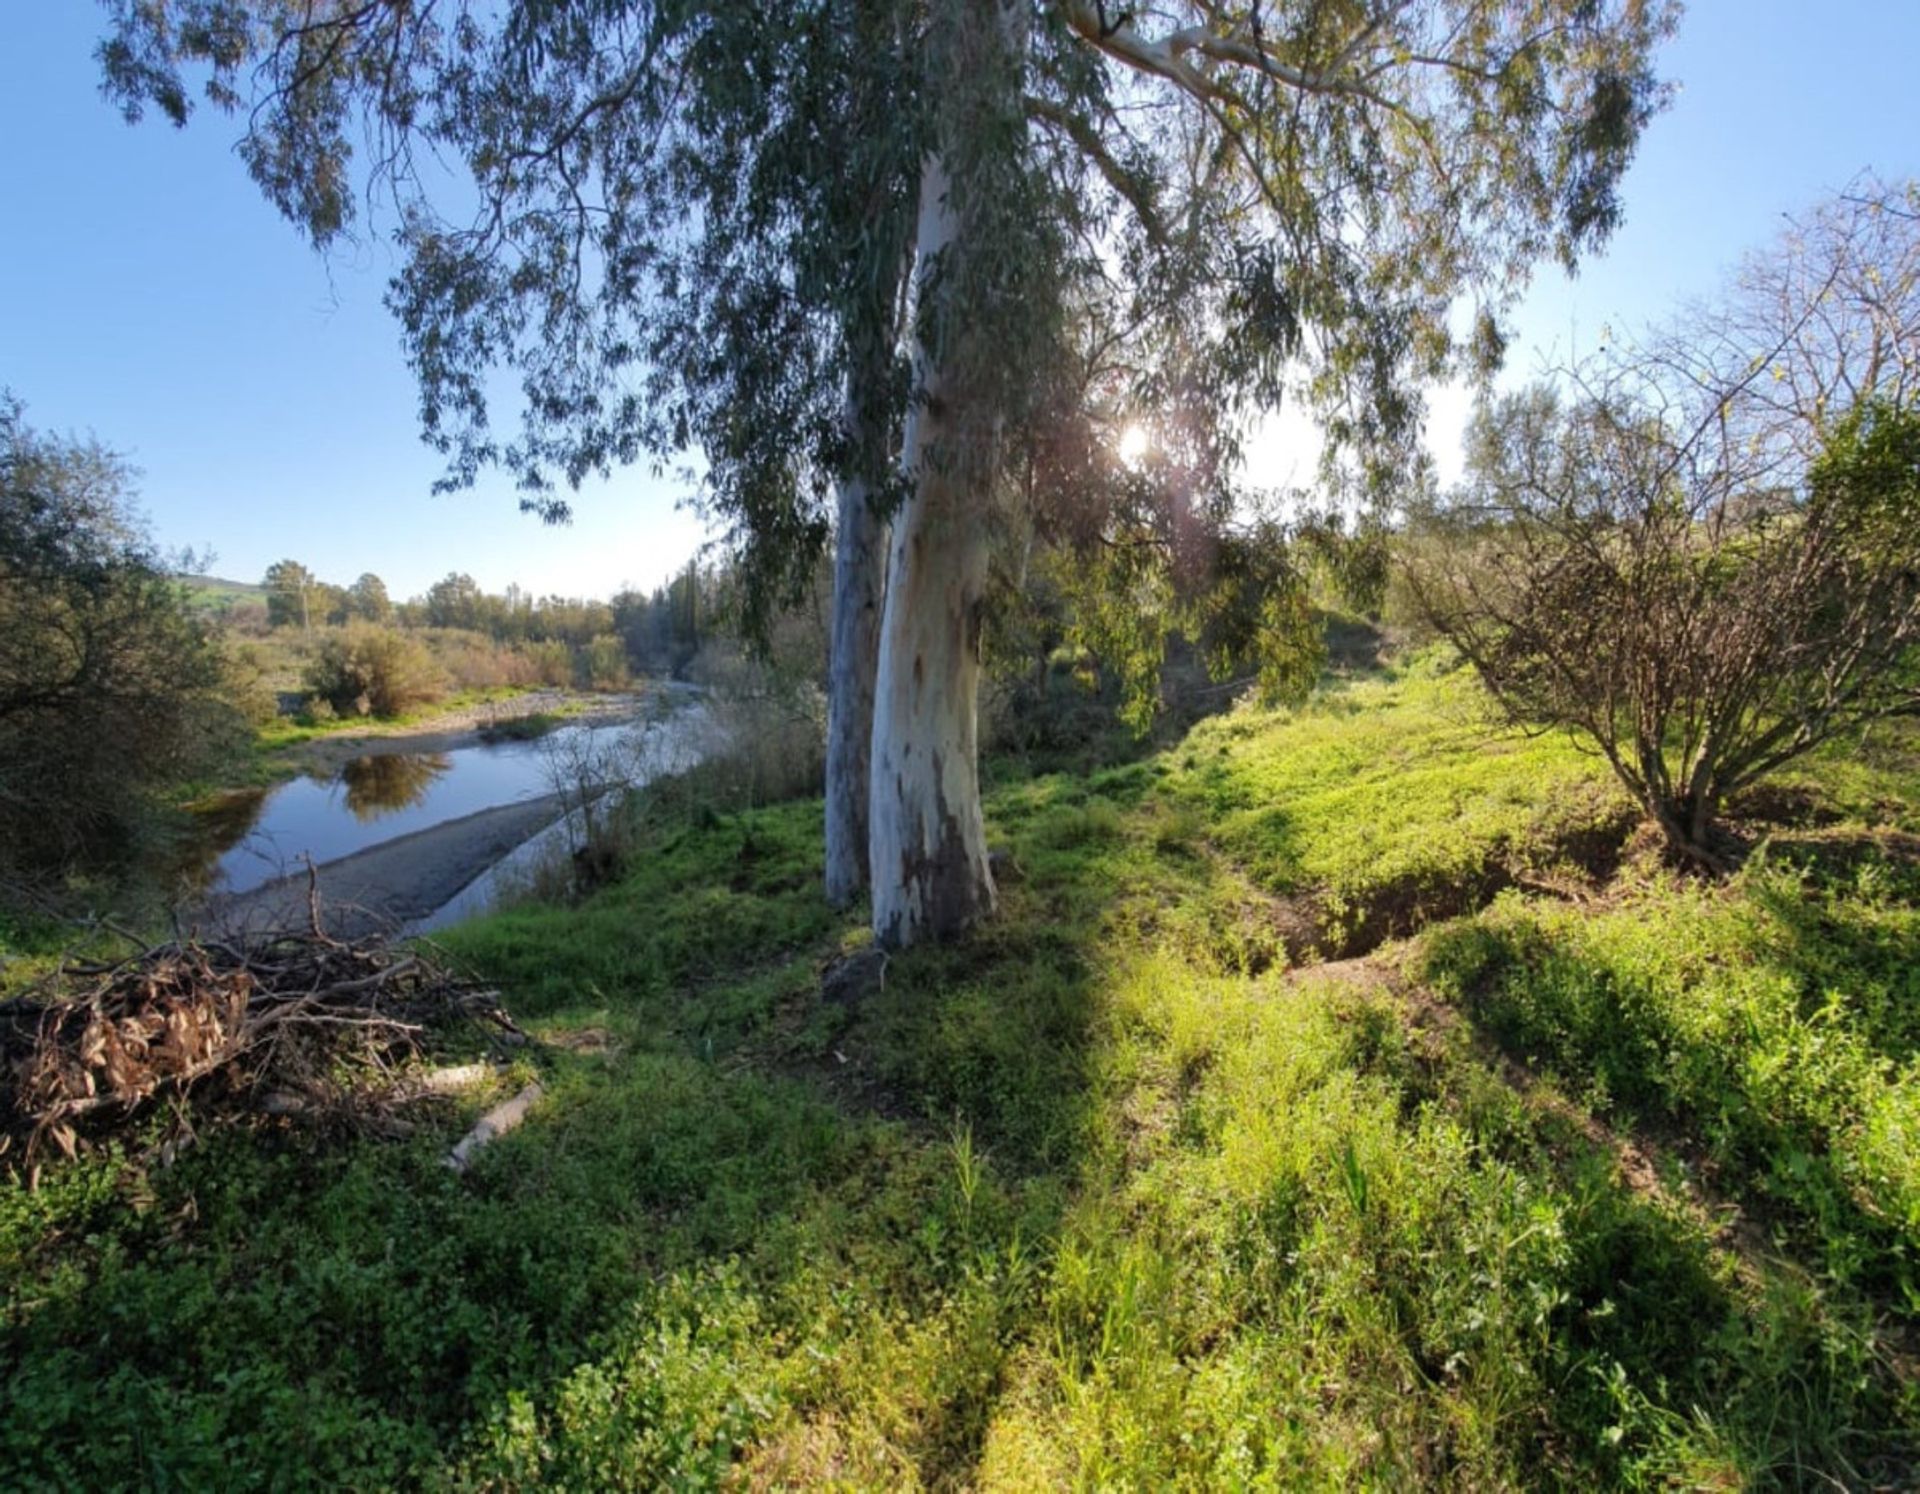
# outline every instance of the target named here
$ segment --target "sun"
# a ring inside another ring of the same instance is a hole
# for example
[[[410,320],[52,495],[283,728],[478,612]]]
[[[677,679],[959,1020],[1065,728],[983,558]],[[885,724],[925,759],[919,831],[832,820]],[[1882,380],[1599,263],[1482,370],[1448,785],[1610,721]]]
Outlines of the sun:
[[[1117,449],[1118,455],[1122,462],[1129,466],[1135,466],[1144,458],[1152,444],[1151,435],[1145,427],[1138,423],[1130,423],[1122,432]]]

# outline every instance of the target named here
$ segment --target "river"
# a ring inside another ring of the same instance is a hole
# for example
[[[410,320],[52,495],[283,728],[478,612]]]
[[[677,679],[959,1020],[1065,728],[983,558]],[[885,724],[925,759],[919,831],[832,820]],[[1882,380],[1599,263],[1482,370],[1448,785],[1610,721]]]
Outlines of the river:
[[[710,728],[704,707],[682,700],[671,711],[639,720],[566,724],[534,740],[479,741],[471,733],[438,751],[408,751],[405,738],[368,741],[364,754],[326,765],[265,792],[228,796],[202,816],[206,837],[199,865],[197,903],[212,910],[270,907],[277,920],[289,901],[274,884],[305,875],[309,859],[334,892],[414,929],[436,928],[488,907],[532,860],[565,840],[564,806],[694,765],[711,748]]]

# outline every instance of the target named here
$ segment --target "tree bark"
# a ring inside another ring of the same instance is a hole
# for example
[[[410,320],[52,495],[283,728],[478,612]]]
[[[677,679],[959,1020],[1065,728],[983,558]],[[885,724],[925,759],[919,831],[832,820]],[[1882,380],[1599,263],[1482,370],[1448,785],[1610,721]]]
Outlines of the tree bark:
[[[916,348],[920,393],[907,419],[902,462],[913,486],[894,522],[878,664],[871,758],[870,839],[874,937],[887,949],[956,933],[992,911],[996,898],[988,863],[978,781],[976,716],[987,551],[985,497],[991,465],[981,447],[989,438],[972,403],[925,348]],[[947,173],[936,156],[923,170],[917,234],[918,255],[923,268],[957,243],[962,226],[949,201]]]
[[[874,487],[867,473],[844,478],[839,486],[829,663],[825,817],[825,888],[828,901],[837,908],[850,904],[868,882],[870,763],[882,603],[885,594],[888,528],[873,507]],[[862,449],[868,449],[877,393],[856,376],[849,379],[847,419]]]
[[[1716,825],[1717,800],[1710,798],[1665,799],[1649,796],[1649,810],[1663,836],[1670,856],[1678,865],[1695,869],[1717,877],[1732,871],[1734,862]]]

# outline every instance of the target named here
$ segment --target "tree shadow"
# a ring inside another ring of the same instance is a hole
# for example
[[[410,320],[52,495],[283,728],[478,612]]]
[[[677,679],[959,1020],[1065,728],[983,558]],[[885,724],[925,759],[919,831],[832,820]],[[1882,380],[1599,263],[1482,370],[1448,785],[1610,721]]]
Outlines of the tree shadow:
[[[1859,1158],[1839,1151],[1860,1124],[1839,1072],[1825,1070],[1818,1030],[1807,1028],[1808,1042],[1795,1047],[1790,1034],[1764,1048],[1758,1018],[1747,1015],[1744,1028],[1676,1021],[1670,1004],[1605,960],[1556,940],[1547,930],[1527,920],[1477,921],[1431,932],[1422,956],[1425,972],[1452,995],[1475,1028],[1510,1058],[1581,1088],[1656,1145],[1671,1146],[1702,1176],[1736,1200],[1757,1228],[1815,1265],[1824,1277],[1872,1295],[1898,1316],[1911,1317],[1915,1295],[1916,1241],[1895,1199],[1873,1193]],[[1754,968],[1772,970],[1800,984],[1806,1009],[1823,995],[1813,977],[1841,969],[1792,944],[1750,950]],[[1865,1033],[1861,1023],[1848,1020],[1847,1031]]]

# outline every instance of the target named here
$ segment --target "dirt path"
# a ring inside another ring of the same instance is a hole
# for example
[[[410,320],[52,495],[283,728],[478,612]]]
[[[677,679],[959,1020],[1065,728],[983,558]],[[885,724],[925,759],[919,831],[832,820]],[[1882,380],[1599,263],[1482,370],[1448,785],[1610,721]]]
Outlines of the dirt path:
[[[562,809],[556,795],[494,807],[390,840],[318,867],[315,873],[326,931],[347,938],[396,929],[441,907],[477,876],[531,836],[559,818]],[[208,934],[254,932],[307,927],[309,920],[309,878],[305,869],[241,894],[216,898],[191,918]]]

